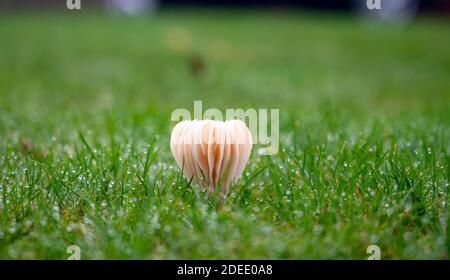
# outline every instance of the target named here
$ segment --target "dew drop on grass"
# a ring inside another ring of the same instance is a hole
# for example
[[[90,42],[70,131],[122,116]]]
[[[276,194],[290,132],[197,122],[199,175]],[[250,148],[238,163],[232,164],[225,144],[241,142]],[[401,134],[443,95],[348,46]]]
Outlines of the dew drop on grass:
[[[303,215],[304,214],[303,211],[299,210],[295,210],[294,213],[294,214],[297,218],[301,218]]]
[[[47,225],[47,221],[45,218],[40,220],[40,225],[45,227]]]
[[[70,224],[66,227],[66,231],[70,233],[71,232],[73,231],[74,227],[72,224]]]
[[[320,235],[323,232],[324,228],[322,225],[314,225],[313,229],[313,233],[316,235]]]
[[[26,220],[24,224],[27,228],[30,228],[33,224],[30,220]]]
[[[411,239],[412,235],[413,234],[409,231],[408,231],[403,234],[403,238],[405,241],[409,241]]]

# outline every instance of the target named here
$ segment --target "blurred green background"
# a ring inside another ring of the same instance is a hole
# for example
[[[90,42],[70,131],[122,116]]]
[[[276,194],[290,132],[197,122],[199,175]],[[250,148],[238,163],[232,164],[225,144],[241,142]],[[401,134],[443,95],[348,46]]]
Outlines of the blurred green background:
[[[407,25],[365,22],[356,17],[340,14],[258,10],[173,10],[162,11],[151,17],[116,16],[97,12],[13,12],[0,15],[0,258],[67,258],[65,248],[72,244],[80,245],[83,258],[366,258],[366,247],[370,244],[380,244],[383,258],[448,258],[449,244],[448,208],[450,103],[450,23],[448,18],[420,17]],[[167,144],[171,129],[170,114],[177,107],[193,110],[193,100],[203,100],[203,108],[279,108],[282,150],[274,157],[260,156],[254,152],[243,177],[222,206],[180,180],[178,171]]]

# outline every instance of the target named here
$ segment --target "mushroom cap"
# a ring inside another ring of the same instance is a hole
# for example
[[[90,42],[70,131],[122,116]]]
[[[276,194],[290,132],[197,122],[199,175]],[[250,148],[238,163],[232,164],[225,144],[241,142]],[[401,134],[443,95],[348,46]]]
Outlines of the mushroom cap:
[[[220,121],[210,120],[193,120],[180,122],[172,129],[170,145],[172,153],[178,165],[183,171],[188,180],[205,188],[210,192],[215,192],[220,186],[222,195],[226,194],[231,184],[236,181],[242,174],[251,152],[253,142],[251,133],[244,122],[237,120]]]

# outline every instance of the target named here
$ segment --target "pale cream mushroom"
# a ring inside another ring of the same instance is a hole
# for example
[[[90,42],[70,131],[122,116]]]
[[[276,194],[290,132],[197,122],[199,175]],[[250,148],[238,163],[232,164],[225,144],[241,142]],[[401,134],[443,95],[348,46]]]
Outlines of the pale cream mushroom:
[[[206,120],[195,120],[191,121],[183,121],[177,124],[172,130],[170,146],[175,159],[178,165],[183,171],[188,180],[205,188],[211,193],[218,191],[223,195],[227,193],[231,184],[235,182],[242,174],[251,152],[252,146],[252,135],[245,123],[239,120],[220,121]]]

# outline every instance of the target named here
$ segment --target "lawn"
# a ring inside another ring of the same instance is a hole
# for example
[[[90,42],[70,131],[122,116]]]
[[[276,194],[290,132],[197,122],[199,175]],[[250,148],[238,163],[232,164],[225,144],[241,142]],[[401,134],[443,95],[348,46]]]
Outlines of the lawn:
[[[380,246],[382,259],[448,259],[450,250],[449,197],[450,163],[450,20],[424,17],[407,26],[369,25],[347,15],[234,11],[164,11],[151,18],[120,17],[69,11],[63,13],[0,14],[0,259],[67,259],[67,246],[74,244],[81,248],[81,259],[268,259],[368,259],[366,248],[372,244]],[[171,112],[179,107],[193,111],[193,100],[203,100],[203,108],[275,108],[280,110],[280,151],[274,156],[260,156],[255,145],[243,175],[224,201],[212,197],[182,177],[170,150]]]

